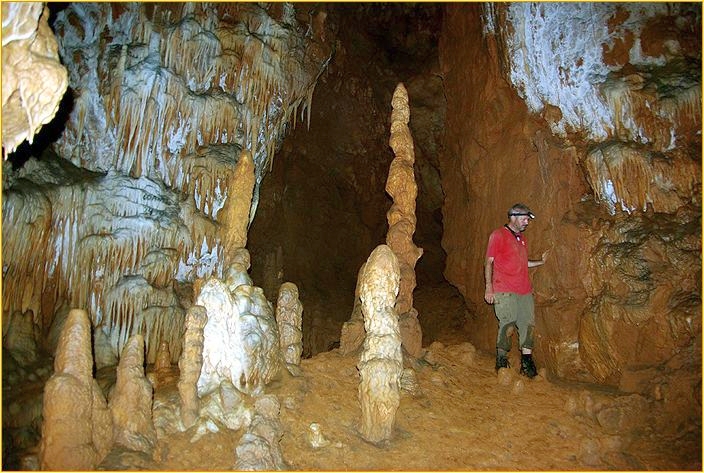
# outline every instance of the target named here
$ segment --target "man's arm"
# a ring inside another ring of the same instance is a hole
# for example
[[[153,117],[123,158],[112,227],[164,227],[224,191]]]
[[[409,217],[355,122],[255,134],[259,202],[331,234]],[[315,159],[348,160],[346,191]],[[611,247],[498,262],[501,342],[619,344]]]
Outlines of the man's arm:
[[[495,302],[495,298],[493,288],[493,269],[494,257],[487,257],[485,263],[484,273],[485,281],[485,294],[484,299],[488,304],[492,304]]]
[[[530,268],[540,266],[544,264],[545,264],[547,256],[550,250],[546,250],[542,255],[540,260],[529,260],[528,263],[528,267]]]

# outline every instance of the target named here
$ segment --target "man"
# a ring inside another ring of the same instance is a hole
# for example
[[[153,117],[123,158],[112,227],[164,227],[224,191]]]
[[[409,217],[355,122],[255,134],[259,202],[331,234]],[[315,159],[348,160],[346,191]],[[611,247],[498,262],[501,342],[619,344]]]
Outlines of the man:
[[[496,370],[509,367],[507,356],[511,346],[508,330],[513,325],[518,329],[521,354],[521,364],[520,373],[530,378],[536,377],[537,371],[532,357],[534,320],[534,304],[531,282],[528,273],[528,268],[543,265],[548,252],[543,252],[541,260],[529,260],[527,242],[523,234],[529,222],[536,217],[525,204],[516,203],[508,211],[508,223],[501,228],[494,230],[490,236],[486,252],[485,271],[485,302],[493,304],[498,323]]]

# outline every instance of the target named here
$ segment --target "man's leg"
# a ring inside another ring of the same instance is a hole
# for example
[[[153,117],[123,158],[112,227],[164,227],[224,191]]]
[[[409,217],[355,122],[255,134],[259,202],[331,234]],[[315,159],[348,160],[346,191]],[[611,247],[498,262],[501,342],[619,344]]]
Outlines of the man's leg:
[[[508,356],[511,346],[510,333],[511,327],[516,325],[516,312],[515,295],[508,293],[498,293],[494,295],[496,299],[494,306],[495,313],[498,323],[496,364],[495,368],[497,372],[501,368],[509,368]]]
[[[517,295],[517,309],[518,313],[516,325],[519,332],[519,342],[521,349],[521,366],[520,373],[532,378],[538,374],[532,356],[532,351],[534,344],[534,326],[535,322],[534,311],[534,300],[532,294],[526,295]]]

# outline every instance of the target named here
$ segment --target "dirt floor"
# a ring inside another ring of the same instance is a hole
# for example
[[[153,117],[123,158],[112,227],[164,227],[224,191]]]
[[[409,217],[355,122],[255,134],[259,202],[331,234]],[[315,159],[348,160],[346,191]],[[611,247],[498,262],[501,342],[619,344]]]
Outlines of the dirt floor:
[[[518,375],[518,353],[513,352],[512,367],[497,374],[494,370],[494,359],[490,354],[478,352],[468,343],[462,341],[463,329],[456,326],[457,317],[446,316],[447,325],[437,325],[436,342],[430,345],[424,358],[412,365],[415,371],[415,383],[404,383],[392,438],[383,445],[372,445],[358,435],[361,412],[357,396],[359,380],[356,365],[359,356],[342,357],[336,349],[301,361],[303,377],[290,377],[272,384],[268,393],[276,394],[281,404],[280,418],[283,429],[281,444],[284,459],[292,470],[701,470],[701,423],[670,429],[657,427],[667,421],[659,413],[657,404],[640,396],[607,391],[593,386],[582,386],[547,380],[544,371],[537,378],[530,380]],[[113,454],[101,466],[106,469],[222,470],[232,468],[235,449],[242,434],[234,432],[207,434],[194,443],[190,443],[191,433],[185,432],[162,439],[153,460],[137,459],[133,456]],[[464,310],[449,293],[440,299],[439,310]],[[310,425],[317,422],[324,439],[325,446],[312,446]]]
[[[404,378],[392,439],[379,446],[365,442],[358,433],[361,411],[357,396],[359,380],[357,368],[358,355],[342,356],[337,349],[301,361],[302,377],[287,376],[269,385],[266,393],[276,395],[280,404],[281,452],[290,470],[429,470],[433,471],[502,470],[701,470],[701,419],[673,426],[657,401],[633,394],[629,395],[593,386],[571,384],[547,379],[544,370],[532,381],[518,375],[518,354],[512,351],[511,368],[495,373],[493,355],[476,351],[466,340],[466,328],[457,324],[463,317],[451,316],[451,311],[464,311],[461,301],[450,290],[435,292],[439,320],[431,332],[436,341],[430,344],[423,359],[405,363],[415,374],[414,379]],[[193,429],[162,436],[152,456],[115,448],[98,468],[102,470],[233,470],[236,449],[244,432],[221,429],[218,433],[206,433],[195,441]],[[155,406],[178,403],[176,384],[179,375],[174,365],[173,375],[159,380],[155,395]],[[312,444],[311,424],[317,423],[324,439]],[[100,372],[99,379],[105,390],[115,376]],[[421,293],[418,306],[431,306],[432,296]],[[16,469],[3,458],[3,469]]]

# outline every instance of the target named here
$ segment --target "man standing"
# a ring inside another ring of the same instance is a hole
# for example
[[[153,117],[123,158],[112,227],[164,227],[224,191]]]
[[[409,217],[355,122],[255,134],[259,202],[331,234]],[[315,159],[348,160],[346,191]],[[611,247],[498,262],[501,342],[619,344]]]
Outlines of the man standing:
[[[520,373],[530,378],[536,377],[537,372],[532,356],[532,350],[534,343],[534,302],[532,292],[532,286],[528,273],[528,268],[543,265],[548,252],[543,252],[541,260],[529,260],[526,238],[523,234],[529,222],[536,217],[525,204],[516,203],[508,211],[508,223],[501,228],[494,230],[490,236],[486,253],[485,270],[485,302],[493,304],[498,323],[496,370],[509,367],[507,355],[511,347],[511,341],[508,334],[509,327],[513,325],[517,328],[519,335],[519,343],[521,350],[521,364]]]

